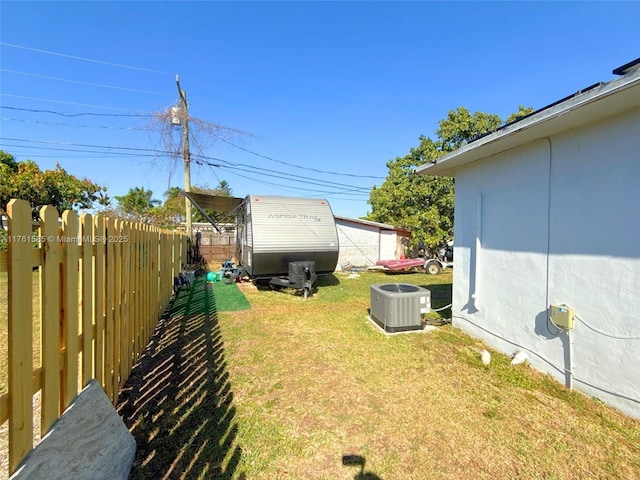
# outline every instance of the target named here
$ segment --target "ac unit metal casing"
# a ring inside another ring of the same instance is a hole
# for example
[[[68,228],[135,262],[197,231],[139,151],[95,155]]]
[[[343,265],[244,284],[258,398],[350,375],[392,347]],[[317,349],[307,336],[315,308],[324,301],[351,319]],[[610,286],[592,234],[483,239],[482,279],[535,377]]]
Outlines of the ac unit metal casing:
[[[395,332],[422,329],[422,314],[430,312],[431,306],[431,291],[415,285],[398,283],[389,284],[375,284],[370,287],[371,304],[370,313],[371,319],[387,332]]]

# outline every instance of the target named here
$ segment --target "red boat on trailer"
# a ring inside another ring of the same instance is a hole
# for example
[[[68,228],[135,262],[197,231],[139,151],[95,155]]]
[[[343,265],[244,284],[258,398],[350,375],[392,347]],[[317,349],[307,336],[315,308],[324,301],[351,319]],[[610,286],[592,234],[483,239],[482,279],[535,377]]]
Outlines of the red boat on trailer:
[[[446,262],[442,262],[441,260],[434,258],[427,259],[423,258],[415,258],[411,259],[404,259],[382,260],[376,262],[376,266],[381,267],[385,270],[404,270],[412,268],[423,267],[428,274],[439,274],[442,269],[452,266],[452,263]]]

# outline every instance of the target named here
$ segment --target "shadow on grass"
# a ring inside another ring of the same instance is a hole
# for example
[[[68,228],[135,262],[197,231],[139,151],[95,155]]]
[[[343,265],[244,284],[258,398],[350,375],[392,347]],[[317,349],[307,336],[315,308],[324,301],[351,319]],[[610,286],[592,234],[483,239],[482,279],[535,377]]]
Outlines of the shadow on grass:
[[[320,287],[331,286],[336,286],[341,284],[340,280],[333,274],[328,274],[330,275],[326,275],[318,276],[316,283],[316,286]]]
[[[236,471],[243,451],[237,443],[237,425],[234,420],[235,410],[218,322],[215,298],[207,284],[200,277],[189,290],[182,290],[167,308],[147,348],[136,365],[121,392],[117,409],[137,442],[137,449],[130,479],[214,478],[219,479],[245,478]]]
[[[360,471],[354,476],[354,480],[381,480],[383,479],[371,471],[367,472],[364,470],[366,461],[365,457],[358,455],[342,455],[342,464],[346,466],[353,466],[360,467]]]
[[[316,281],[314,284],[312,290],[312,294],[317,292],[319,288],[340,285],[340,280],[333,274],[326,275],[318,275]],[[253,281],[258,291],[267,291],[271,290],[284,291],[290,291],[292,294],[300,296],[302,295],[302,290],[295,292],[295,289],[283,287],[274,287],[269,283],[271,279],[257,279]]]

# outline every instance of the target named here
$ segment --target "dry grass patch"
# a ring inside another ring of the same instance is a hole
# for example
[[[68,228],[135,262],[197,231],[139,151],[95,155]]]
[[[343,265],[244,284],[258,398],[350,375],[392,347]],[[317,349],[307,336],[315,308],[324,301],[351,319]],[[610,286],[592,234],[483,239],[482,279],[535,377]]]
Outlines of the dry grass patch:
[[[342,464],[343,455],[361,455],[367,461],[364,470],[385,479],[466,478],[640,478],[640,423],[576,392],[569,392],[554,381],[523,365],[512,367],[508,358],[493,352],[493,363],[485,368],[478,355],[487,346],[448,326],[429,333],[383,336],[366,321],[370,284],[393,282],[411,283],[433,288],[435,308],[448,303],[441,293],[450,291],[451,274],[432,276],[417,274],[386,276],[380,273],[366,273],[355,279],[339,274],[331,282],[320,281],[318,291],[306,301],[294,295],[250,288],[243,290],[252,306],[250,311],[221,314],[219,319],[237,412],[238,440],[244,451],[239,467],[250,478],[349,479],[360,470]]]

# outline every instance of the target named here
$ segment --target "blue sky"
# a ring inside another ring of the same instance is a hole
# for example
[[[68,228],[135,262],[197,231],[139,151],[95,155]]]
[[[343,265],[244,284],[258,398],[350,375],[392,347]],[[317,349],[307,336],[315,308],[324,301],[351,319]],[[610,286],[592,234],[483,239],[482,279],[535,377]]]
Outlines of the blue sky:
[[[208,143],[199,151],[211,165],[193,165],[192,184],[214,186],[226,179],[236,197],[248,194],[275,194],[328,198],[336,215],[362,217],[371,209],[367,202],[370,186],[382,183],[387,173],[386,162],[418,145],[420,134],[433,137],[439,121],[458,106],[506,117],[521,105],[540,108],[593,83],[614,79],[611,70],[640,56],[640,2],[129,2],[1,2],[0,6],[0,147],[20,160],[33,159],[43,168],[53,168],[56,162],[71,173],[106,186],[110,196],[121,195],[136,185],[151,189],[159,200],[168,186],[183,186],[182,166],[151,150],[163,150],[156,131],[148,128],[149,115],[177,104],[176,73],[188,97],[192,116],[247,133]]]

